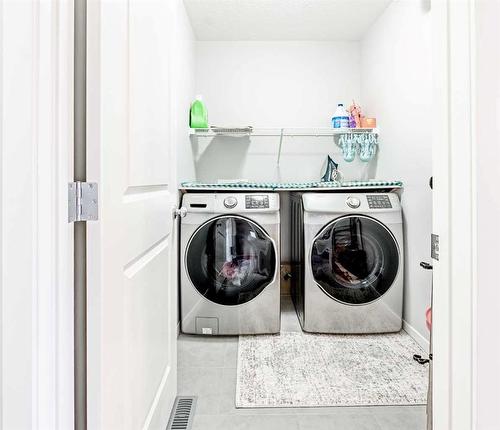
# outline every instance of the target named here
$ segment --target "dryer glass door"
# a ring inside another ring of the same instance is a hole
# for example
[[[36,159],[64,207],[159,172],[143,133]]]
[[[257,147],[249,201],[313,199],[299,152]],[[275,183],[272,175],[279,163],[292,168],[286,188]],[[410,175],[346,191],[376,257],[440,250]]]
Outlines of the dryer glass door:
[[[383,224],[374,219],[363,216],[347,216],[335,220],[323,228],[313,241],[311,253],[311,266],[314,278],[323,291],[331,297],[346,304],[359,305],[369,303],[383,296],[393,284],[399,269],[399,248],[393,235]]]
[[[253,222],[245,218],[230,216],[223,216],[214,219],[201,226],[194,234],[188,245],[185,264],[192,283],[201,295],[213,302],[223,305],[237,305],[250,301],[263,291],[265,287],[273,281],[276,270],[276,251],[273,242],[263,229]]]

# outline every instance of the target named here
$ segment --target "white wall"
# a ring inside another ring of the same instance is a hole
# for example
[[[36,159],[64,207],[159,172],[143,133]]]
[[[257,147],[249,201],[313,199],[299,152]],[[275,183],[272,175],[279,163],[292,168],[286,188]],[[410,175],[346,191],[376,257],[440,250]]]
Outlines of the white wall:
[[[337,102],[347,103],[353,98],[359,97],[359,51],[357,42],[197,42],[197,58],[196,89],[205,96],[209,111],[211,123],[220,125],[231,124],[248,124],[261,127],[295,126],[300,127],[329,127],[331,117]]]
[[[177,145],[177,176],[178,182],[195,179],[194,163],[188,135],[189,131],[189,115],[190,105],[195,95],[195,71],[196,67],[195,48],[195,37],[182,0],[175,0],[174,4],[175,20],[173,20],[175,27],[174,32],[175,42],[172,44],[173,48],[172,59],[173,105],[175,129],[173,135]]]
[[[431,192],[428,183],[431,174],[431,119],[432,109],[431,40],[430,14],[427,0],[397,0],[392,3],[364,37],[361,44],[361,102],[367,115],[376,117],[381,127],[381,149],[379,153],[376,173],[379,178],[401,179],[404,184],[403,202],[406,239],[405,298],[404,319],[421,336],[427,339],[428,333],[425,324],[424,313],[430,302],[431,273],[420,268],[419,261],[430,261],[431,205]]]
[[[498,333],[500,309],[500,291],[498,287],[498,267],[500,260],[500,254],[498,246],[500,242],[500,194],[498,190],[500,157],[500,49],[498,43],[500,32],[498,24],[500,20],[500,5],[497,1],[479,0],[476,4],[476,47],[477,51],[476,73],[477,139],[476,165],[477,221],[477,325],[476,329],[477,359],[475,371],[477,376],[477,418],[476,425],[478,430],[492,430],[500,428],[500,372],[498,365],[500,354],[500,337]]]
[[[360,96],[360,71],[359,44],[355,42],[197,42],[196,92],[203,95],[208,111],[210,124],[221,126],[286,127],[329,127],[337,103],[342,102],[346,104]],[[197,179],[206,181],[229,178],[241,178],[259,181],[285,181],[318,180],[327,153],[335,154],[348,179],[366,174],[367,166],[357,163],[344,167],[338,149],[333,143],[332,138],[285,138],[283,145],[283,155],[280,170],[276,168],[279,137],[253,137],[251,141],[247,138],[220,138],[213,142],[202,139],[193,140],[192,146],[196,165]]]
[[[36,285],[35,263],[36,235],[33,224],[36,209],[34,203],[35,175],[32,169],[23,166],[34,163],[36,158],[34,136],[34,123],[31,112],[35,110],[32,84],[34,64],[33,27],[33,7],[27,3],[22,7],[14,7],[14,3],[0,5],[1,30],[0,34],[1,50],[0,88],[1,168],[1,283],[1,398],[2,412],[0,428],[28,429],[35,425],[35,413],[32,401],[32,393],[34,389],[34,342],[35,307],[33,303],[33,296]],[[16,229],[19,222],[26,226],[20,230]],[[24,172],[20,176],[15,172]],[[11,43],[7,43],[8,36]]]

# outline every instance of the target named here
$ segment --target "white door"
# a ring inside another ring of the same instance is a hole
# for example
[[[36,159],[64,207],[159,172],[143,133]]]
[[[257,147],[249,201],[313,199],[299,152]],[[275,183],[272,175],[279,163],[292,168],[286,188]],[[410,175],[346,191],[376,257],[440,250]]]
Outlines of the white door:
[[[88,428],[94,430],[165,429],[176,390],[177,284],[175,266],[174,223],[172,214],[176,204],[175,153],[172,138],[171,79],[170,74],[172,2],[165,0],[136,0],[120,1],[96,0],[88,3],[87,32],[87,181],[99,183],[99,220],[87,224],[87,382],[87,410]]]

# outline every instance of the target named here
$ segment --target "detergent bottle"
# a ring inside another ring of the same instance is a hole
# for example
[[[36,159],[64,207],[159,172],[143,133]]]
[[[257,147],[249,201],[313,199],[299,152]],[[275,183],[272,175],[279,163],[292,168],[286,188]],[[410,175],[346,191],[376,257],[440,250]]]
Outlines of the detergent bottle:
[[[194,101],[191,106],[190,113],[190,128],[208,128],[208,115],[207,110],[203,102],[201,95],[197,95]]]
[[[342,104],[338,104],[337,110],[336,111],[332,119],[332,124],[333,128],[348,128],[349,126],[349,115]]]

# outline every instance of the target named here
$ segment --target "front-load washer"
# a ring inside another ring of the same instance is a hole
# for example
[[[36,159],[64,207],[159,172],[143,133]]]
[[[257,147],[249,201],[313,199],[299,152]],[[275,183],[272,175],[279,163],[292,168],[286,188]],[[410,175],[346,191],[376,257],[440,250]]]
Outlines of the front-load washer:
[[[402,211],[398,195],[394,193],[376,193],[293,193],[291,197],[292,207],[292,277],[293,283],[292,296],[303,331],[311,332],[353,334],[398,332],[402,327],[403,289],[404,284],[403,231]]]
[[[280,255],[280,206],[278,193],[186,193],[182,200],[183,214],[180,231],[180,275],[181,331],[188,334],[225,335],[278,333],[280,329],[280,279],[279,275]]]

